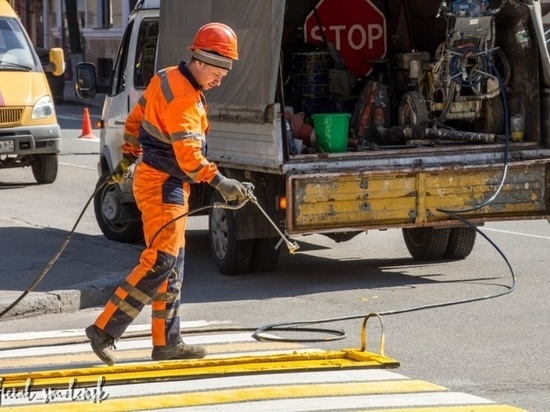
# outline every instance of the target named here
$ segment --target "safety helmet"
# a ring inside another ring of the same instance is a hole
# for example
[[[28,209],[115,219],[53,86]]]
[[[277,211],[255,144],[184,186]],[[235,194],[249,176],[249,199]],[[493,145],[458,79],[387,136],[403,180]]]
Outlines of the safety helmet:
[[[232,60],[238,60],[237,43],[237,37],[233,30],[228,26],[222,23],[214,23],[207,23],[199,29],[196,34],[192,45],[188,47],[192,52],[192,56],[196,59],[208,64],[230,70],[232,66]]]

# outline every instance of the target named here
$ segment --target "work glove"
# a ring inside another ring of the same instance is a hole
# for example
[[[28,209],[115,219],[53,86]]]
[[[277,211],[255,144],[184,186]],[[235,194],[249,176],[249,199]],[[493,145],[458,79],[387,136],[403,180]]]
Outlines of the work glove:
[[[117,165],[109,179],[108,183],[111,184],[122,183],[128,179],[129,173],[128,171],[131,165],[135,163],[136,159],[132,156],[124,153],[122,160]]]
[[[248,193],[247,189],[238,181],[234,179],[230,179],[222,176],[222,180],[214,187],[217,189],[227,202],[231,201],[236,200],[240,203],[246,200]]]

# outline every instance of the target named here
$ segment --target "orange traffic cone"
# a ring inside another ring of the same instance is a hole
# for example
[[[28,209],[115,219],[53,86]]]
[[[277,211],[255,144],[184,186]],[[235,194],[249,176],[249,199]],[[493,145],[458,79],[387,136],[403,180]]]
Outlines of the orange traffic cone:
[[[83,116],[82,133],[79,137],[79,138],[92,139],[100,139],[94,135],[92,129],[90,117],[88,108],[86,107],[85,106]]]

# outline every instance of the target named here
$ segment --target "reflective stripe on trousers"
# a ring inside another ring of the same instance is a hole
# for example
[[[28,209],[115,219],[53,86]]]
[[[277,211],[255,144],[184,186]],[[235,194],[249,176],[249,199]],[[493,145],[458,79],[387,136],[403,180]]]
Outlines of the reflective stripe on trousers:
[[[152,337],[154,346],[161,346],[178,342],[180,338],[180,320],[178,314],[184,267],[185,230],[187,218],[185,217],[171,223],[158,234],[151,245],[142,252],[139,263],[116,290],[97,319],[95,324],[114,338],[119,339],[130,324],[139,314],[145,305],[151,301],[152,309]],[[142,215],[145,242],[148,245],[158,229],[168,222],[188,211],[189,184],[183,182],[142,162],[136,166],[133,185],[134,196]]]

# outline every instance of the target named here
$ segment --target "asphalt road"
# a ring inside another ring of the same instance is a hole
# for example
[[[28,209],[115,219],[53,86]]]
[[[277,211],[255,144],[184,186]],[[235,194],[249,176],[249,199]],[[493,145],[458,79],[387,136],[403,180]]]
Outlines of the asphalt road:
[[[232,277],[220,275],[210,259],[205,217],[190,218],[187,236],[186,271],[181,312],[182,320],[228,320],[252,328],[274,323],[337,318],[348,319],[313,325],[347,331],[345,340],[312,343],[316,347],[336,349],[360,346],[361,317],[372,312],[385,312],[441,303],[445,306],[383,316],[386,334],[386,354],[402,362],[398,373],[536,412],[546,412],[550,403],[550,346],[548,335],[550,328],[550,289],[548,278],[550,226],[546,220],[487,224],[482,230],[500,249],[513,268],[515,278],[500,253],[480,236],[471,255],[463,261],[424,263],[410,259],[399,230],[375,231],[360,235],[348,242],[338,244],[327,238],[317,235],[295,238],[302,250],[293,256],[284,251],[277,269],[269,273]],[[71,228],[95,185],[97,154],[89,153],[62,154],[58,180],[50,186],[35,185],[30,170],[0,170],[0,216],[22,220],[37,229],[32,243],[12,256],[15,261],[23,263],[25,254],[42,253],[45,264],[57,246],[40,244],[41,229],[54,230],[60,243]],[[66,286],[83,278],[122,277],[138,260],[140,245],[120,245],[101,236],[90,208],[84,215],[73,244],[41,285],[45,290],[62,281]],[[63,328],[84,328],[96,318],[99,307],[68,314],[47,315],[24,319],[0,321],[0,332],[52,330]],[[35,278],[42,266],[21,267],[15,272],[20,277]],[[379,330],[374,321],[368,329],[369,347],[377,349]],[[512,292],[499,297],[452,305],[446,303],[492,296],[508,292],[514,278],[517,283]],[[2,261],[1,275],[7,280],[13,273],[13,264]],[[147,324],[150,313],[148,307],[136,322]],[[80,130],[64,128],[68,140],[73,138]],[[286,338],[304,338],[305,334],[281,333]],[[3,287],[18,289],[9,280]],[[98,117],[99,109],[91,114]],[[74,110],[77,117],[81,107]]]

